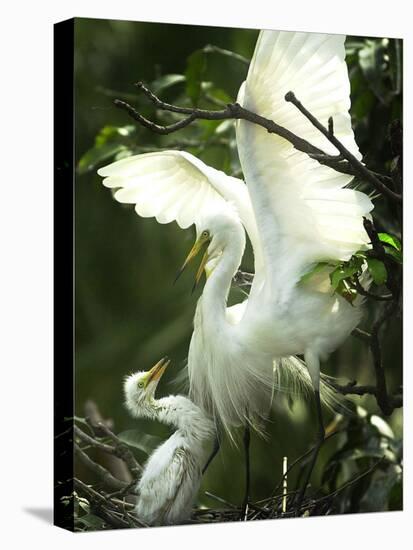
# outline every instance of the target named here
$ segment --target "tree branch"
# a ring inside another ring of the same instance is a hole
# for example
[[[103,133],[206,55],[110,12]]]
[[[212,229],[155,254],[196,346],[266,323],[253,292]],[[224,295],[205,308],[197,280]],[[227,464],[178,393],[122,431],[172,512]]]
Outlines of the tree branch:
[[[142,470],[141,466],[137,461],[127,445],[120,440],[104,423],[100,422],[97,427],[105,433],[114,443],[114,445],[108,445],[90,436],[81,430],[78,426],[74,426],[75,435],[81,439],[86,443],[106,453],[121,459],[126,463],[134,479],[134,484]]]
[[[355,274],[352,279],[353,283],[349,285],[354,289],[361,295],[377,301],[391,301],[393,300],[393,296],[392,294],[384,295],[377,295],[369,292],[363,288],[357,276]]]
[[[308,117],[317,124],[317,128],[338,148],[340,155],[328,155],[322,150],[271,120],[245,109],[237,103],[229,104],[223,110],[210,110],[195,108],[182,107],[170,104],[161,100],[141,82],[135,84],[153,104],[156,108],[187,116],[183,119],[170,125],[159,125],[141,115],[134,107],[122,100],[115,99],[114,104],[125,111],[136,121],[144,127],[159,135],[167,135],[184,128],[198,119],[212,120],[242,119],[263,127],[270,133],[276,134],[291,143],[295,149],[305,153],[322,164],[328,166],[336,171],[365,179],[379,191],[394,201],[401,202],[402,196],[390,190],[388,186],[392,184],[392,178],[372,172],[356,159],[339,141],[333,134],[333,121],[329,121],[329,129],[325,129],[319,121],[302,106],[291,91],[286,95],[286,99],[292,102]]]
[[[103,423],[99,423],[98,426],[112,441],[114,443],[116,452],[118,457],[122,459],[127,465],[135,479],[139,476],[142,471],[142,467],[137,461],[128,446],[113,433],[108,426]]]
[[[296,97],[294,93],[291,91],[285,95],[285,101],[293,103],[297,108],[337,149],[343,158],[344,158],[349,162],[356,172],[359,177],[367,181],[379,191],[394,201],[401,202],[402,198],[399,194],[394,192],[385,185],[369,170],[336,138],[333,132],[333,124],[332,117],[330,117],[329,122],[328,129],[325,128],[317,118],[308,111]]]
[[[333,387],[336,391],[342,395],[359,395],[357,396],[371,395],[376,396],[377,392],[377,388],[372,385],[357,385],[357,381],[349,381],[346,385],[341,385],[336,383],[332,381],[329,381],[329,385]]]
[[[402,395],[392,396],[388,394],[387,385],[384,369],[382,363],[382,358],[381,347],[379,338],[380,330],[388,319],[394,314],[398,307],[397,301],[394,301],[385,308],[382,314],[373,325],[372,330],[370,347],[373,358],[373,364],[375,372],[376,384],[376,396],[377,402],[385,416],[391,415],[395,407],[401,407],[403,402]]]

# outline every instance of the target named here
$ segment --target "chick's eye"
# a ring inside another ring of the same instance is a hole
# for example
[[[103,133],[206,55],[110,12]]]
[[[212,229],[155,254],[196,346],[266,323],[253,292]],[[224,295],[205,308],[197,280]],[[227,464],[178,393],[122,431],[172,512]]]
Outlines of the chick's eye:
[[[138,385],[139,388],[143,388],[144,384],[143,382],[139,382]]]
[[[205,238],[209,238],[209,231],[206,230],[202,232],[202,237]]]

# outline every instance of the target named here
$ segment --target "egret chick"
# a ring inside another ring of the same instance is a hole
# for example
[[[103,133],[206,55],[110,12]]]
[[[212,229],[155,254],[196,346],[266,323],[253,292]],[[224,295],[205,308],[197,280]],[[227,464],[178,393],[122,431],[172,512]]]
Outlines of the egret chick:
[[[195,498],[200,486],[202,475],[202,469],[208,457],[208,444],[213,438],[215,434],[213,422],[189,399],[180,395],[156,399],[155,392],[160,379],[171,361],[163,359],[147,372],[137,372],[127,377],[124,383],[125,405],[133,417],[154,419],[177,428],[175,432],[153,452],[146,463],[137,487],[139,498],[135,511],[138,517],[150,525],[164,525],[181,523],[189,518]]]

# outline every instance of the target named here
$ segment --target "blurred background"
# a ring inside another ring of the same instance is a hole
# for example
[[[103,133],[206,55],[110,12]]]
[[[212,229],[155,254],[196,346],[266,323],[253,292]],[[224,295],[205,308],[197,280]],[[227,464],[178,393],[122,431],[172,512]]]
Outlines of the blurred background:
[[[219,108],[223,103],[235,100],[238,89],[246,74],[259,31],[251,30],[85,19],[77,19],[75,25],[75,68],[76,180],[75,184],[76,340],[76,410],[79,417],[85,416],[85,402],[93,399],[104,418],[112,419],[114,432],[139,439],[139,433],[147,434],[148,448],[137,443],[136,452],[141,461],[158,439],[168,437],[169,429],[154,422],[132,420],[123,406],[122,382],[125,375],[138,370],[146,370],[167,353],[173,363],[159,387],[159,395],[186,390],[173,381],[185,366],[195,308],[202,286],[192,295],[193,272],[189,270],[174,286],[173,280],[194,239],[194,230],[181,231],[176,224],[160,225],[153,219],[139,218],[129,206],[116,203],[95,172],[98,168],[118,158],[155,149],[176,147],[194,153],[207,163],[228,173],[242,177],[236,153],[233,123],[203,121],[182,131],[162,138],[140,127],[112,104],[114,97],[127,101],[148,117],[166,124],[175,120],[173,114],[157,113],[132,85],[142,79],[163,99],[183,105],[197,104],[206,108]],[[402,93],[402,40],[349,36],[346,43],[352,90],[352,115],[357,140],[367,166],[386,174],[394,157],[388,139],[389,123],[401,117]],[[325,471],[332,468],[336,485],[370,464],[384,444],[394,452],[394,466],[401,462],[402,413],[399,408],[384,423],[374,398],[352,399],[359,407],[349,417],[334,419],[331,412],[325,411],[326,426],[332,421],[361,428],[352,444],[349,435],[332,438],[323,448],[313,482],[322,489],[326,482]],[[280,396],[266,428],[268,435],[266,441],[253,435],[251,443],[251,492],[254,500],[269,496],[281,477],[283,456],[287,456],[290,463],[306,451],[316,436],[312,403]],[[200,494],[200,505],[213,506],[218,504],[204,494],[205,489],[238,505],[243,499],[243,456],[240,436],[238,449],[224,441],[222,450],[207,471]],[[322,367],[326,373],[364,384],[374,383],[370,352],[362,341],[352,337]],[[394,496],[400,479],[396,475],[379,503],[376,481],[372,477],[358,495],[350,494],[342,505],[341,512],[400,508],[402,499]],[[390,389],[395,390],[402,382],[401,321],[394,318],[383,339],[384,361]],[[385,200],[376,198],[375,221],[378,228],[401,237],[396,214]],[[368,302],[363,326],[368,330],[380,306]],[[93,481],[91,474],[78,465],[77,475],[87,481]],[[252,272],[252,258],[248,252],[241,269]],[[242,300],[241,290],[233,289],[230,302]],[[296,476],[294,472],[289,480],[293,487]]]

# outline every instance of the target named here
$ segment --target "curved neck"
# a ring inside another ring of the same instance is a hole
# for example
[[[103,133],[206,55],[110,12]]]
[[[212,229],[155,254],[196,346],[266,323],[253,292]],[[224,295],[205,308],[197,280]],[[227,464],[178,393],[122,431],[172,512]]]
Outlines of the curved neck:
[[[147,408],[141,412],[141,415],[158,421],[176,428],[181,435],[187,440],[202,441],[210,438],[213,433],[213,427],[212,423],[205,415],[200,408],[187,398],[180,395],[171,395],[173,396],[164,397],[160,399],[152,399]]]
[[[233,226],[233,229],[223,248],[221,257],[218,262],[217,265],[208,278],[203,291],[202,298],[203,309],[207,309],[215,318],[220,315],[225,316],[228,295],[231,286],[232,280],[241,262],[245,247],[245,233],[243,227],[239,224]]]

